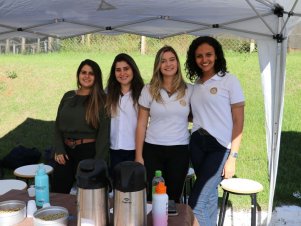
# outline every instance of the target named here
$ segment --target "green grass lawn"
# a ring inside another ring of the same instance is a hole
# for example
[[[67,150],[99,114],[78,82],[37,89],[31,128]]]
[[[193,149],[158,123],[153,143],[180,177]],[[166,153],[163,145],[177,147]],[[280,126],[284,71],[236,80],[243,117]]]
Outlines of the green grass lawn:
[[[111,64],[116,54],[90,52],[72,53],[58,53],[31,55],[0,55],[0,154],[0,158],[7,154],[14,146],[21,144],[27,147],[36,147],[42,151],[51,146],[53,137],[52,128],[59,102],[64,92],[76,88],[76,82],[75,73],[80,62],[87,58],[94,60],[100,64],[103,74],[105,85]],[[246,97],[245,120],[243,139],[237,164],[236,176],[255,180],[263,184],[264,190],[258,194],[258,202],[261,209],[267,209],[269,188],[265,133],[264,109],[258,60],[256,53],[249,54],[227,53],[228,70],[240,79]],[[301,124],[299,117],[301,110],[299,102],[301,95],[301,53],[290,53],[287,58],[287,73],[285,101],[281,148],[275,198],[275,205],[288,204],[301,205],[301,201],[293,196],[293,192],[301,192],[301,170],[299,166],[301,161],[301,153],[298,149],[301,145]],[[145,82],[149,82],[152,71],[154,56],[150,55],[131,54],[137,62]],[[243,196],[230,196],[230,201],[234,208],[249,209],[250,205],[250,198]],[[12,173],[6,171],[5,177],[12,177]],[[179,58],[184,65],[185,54]]]

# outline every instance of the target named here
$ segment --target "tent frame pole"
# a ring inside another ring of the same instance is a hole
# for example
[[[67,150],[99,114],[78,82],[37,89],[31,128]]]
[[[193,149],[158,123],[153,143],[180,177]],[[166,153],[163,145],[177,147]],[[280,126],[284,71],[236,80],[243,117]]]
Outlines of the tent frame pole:
[[[283,65],[284,57],[284,44],[283,39],[276,39],[277,43],[276,58],[276,66],[274,76],[275,81],[272,90],[272,97],[273,95],[272,104],[272,126],[271,141],[270,154],[269,165],[270,185],[269,200],[267,222],[269,226],[272,217],[273,207],[273,202],[275,191],[277,177],[280,147],[281,132],[282,124],[284,100],[285,74],[285,69]],[[282,32],[282,26],[281,22],[283,22],[282,17],[278,17],[278,30]],[[287,42],[287,40],[284,41]]]

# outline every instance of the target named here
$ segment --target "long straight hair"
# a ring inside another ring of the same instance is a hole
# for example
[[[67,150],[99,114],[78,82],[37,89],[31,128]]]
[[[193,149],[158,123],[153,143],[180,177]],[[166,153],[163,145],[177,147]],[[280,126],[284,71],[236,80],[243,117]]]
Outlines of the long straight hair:
[[[119,100],[121,92],[121,85],[117,80],[115,74],[116,64],[119,62],[123,61],[127,63],[130,67],[132,70],[133,74],[133,78],[131,82],[131,95],[135,109],[138,105],[138,100],[142,89],[144,85],[143,79],[142,78],[138,67],[133,58],[127,54],[123,53],[119,53],[115,58],[112,64],[107,84],[107,95],[106,110],[108,115],[114,116],[116,115],[118,110]]]
[[[153,70],[153,74],[152,78],[150,82],[150,93],[154,100],[160,103],[163,103],[163,100],[160,91],[163,86],[163,76],[160,70],[160,67],[162,63],[163,54],[167,52],[170,52],[174,54],[178,63],[177,70],[171,89],[172,93],[177,92],[178,92],[177,96],[177,100],[178,99],[182,98],[185,94],[186,84],[184,80],[182,75],[180,63],[179,58],[175,50],[170,46],[163,46],[157,53],[155,59]]]
[[[86,112],[85,118],[88,124],[94,128],[98,129],[100,119],[99,117],[101,109],[103,111],[105,104],[105,93],[103,89],[102,74],[101,70],[98,64],[90,59],[85,59],[87,60],[82,61],[78,68],[77,73],[77,86],[80,90],[81,86],[79,79],[79,76],[82,68],[86,65],[90,66],[92,68],[94,75],[94,83],[88,96],[88,97],[85,102]]]

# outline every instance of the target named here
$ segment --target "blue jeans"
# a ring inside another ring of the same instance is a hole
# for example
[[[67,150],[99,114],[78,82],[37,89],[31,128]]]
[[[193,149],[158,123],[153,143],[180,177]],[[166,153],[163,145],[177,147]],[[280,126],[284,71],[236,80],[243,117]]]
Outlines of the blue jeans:
[[[226,148],[219,144],[215,138],[210,135],[203,135],[196,131],[192,135],[189,146],[191,157],[191,161],[195,171],[196,177],[197,177],[188,202],[192,209],[200,225],[205,226],[215,226],[217,221],[218,199],[218,186],[222,179],[222,174],[223,168],[229,154],[230,150]]]

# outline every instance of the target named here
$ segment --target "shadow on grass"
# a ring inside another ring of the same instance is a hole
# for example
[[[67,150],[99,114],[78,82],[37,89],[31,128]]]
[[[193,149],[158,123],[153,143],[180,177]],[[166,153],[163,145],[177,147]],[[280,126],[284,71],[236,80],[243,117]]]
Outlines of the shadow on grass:
[[[225,216],[224,216],[226,219],[226,215],[230,213],[231,218],[231,222],[235,222],[234,217],[235,217],[234,212],[241,211],[248,212],[251,218],[251,207],[252,203],[251,196],[249,195],[235,194],[231,193],[230,192],[229,197],[226,207]],[[231,201],[231,196],[235,196],[233,195],[246,196],[248,200],[249,198],[250,208],[248,209],[239,209],[233,205],[233,204]],[[262,219],[263,217],[261,213],[262,209],[258,202],[257,203],[256,207],[257,217],[258,218],[257,220],[258,222],[262,222]],[[219,197],[218,199],[219,205],[218,204],[219,210],[220,212],[221,210],[223,199],[223,197]],[[221,216],[219,211],[218,216],[218,220]]]
[[[281,133],[281,143],[279,156],[278,171],[275,191],[274,202],[274,206],[289,205],[296,205],[301,206],[301,185],[300,181],[301,175],[301,169],[300,165],[301,159],[301,133],[292,131],[286,131]]]
[[[42,155],[44,155],[44,150],[50,148],[52,145],[53,141],[54,125],[54,121],[45,121],[31,118],[27,118],[24,122],[19,125],[14,129],[2,137],[0,139],[0,160],[6,155],[15,147],[19,145],[22,145],[29,148],[33,148],[34,147],[41,151]],[[12,177],[12,171],[5,169],[4,176],[6,178]],[[43,159],[42,156],[41,160]]]

